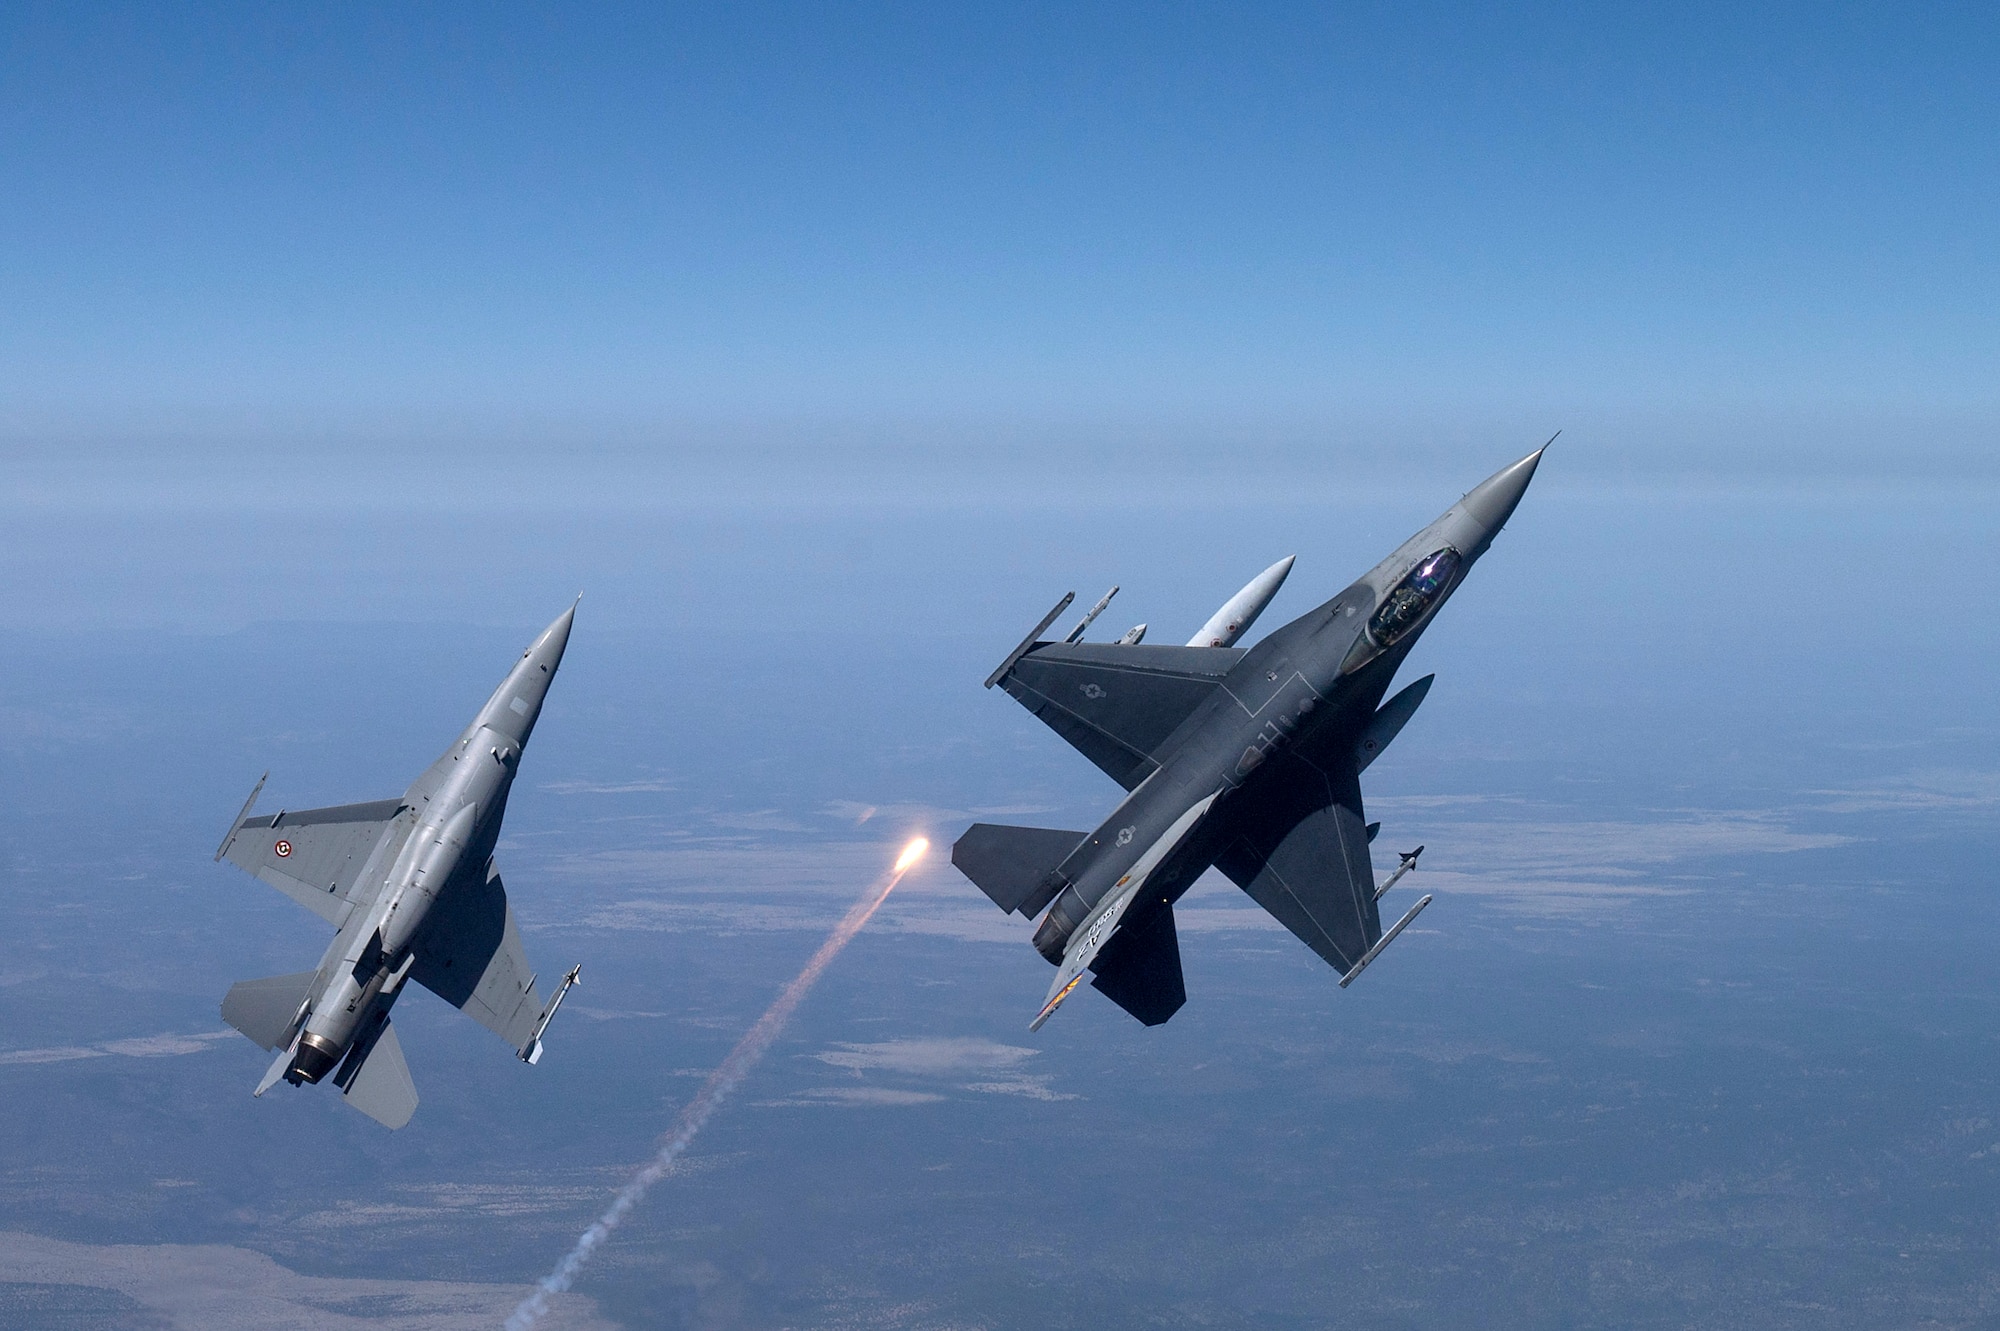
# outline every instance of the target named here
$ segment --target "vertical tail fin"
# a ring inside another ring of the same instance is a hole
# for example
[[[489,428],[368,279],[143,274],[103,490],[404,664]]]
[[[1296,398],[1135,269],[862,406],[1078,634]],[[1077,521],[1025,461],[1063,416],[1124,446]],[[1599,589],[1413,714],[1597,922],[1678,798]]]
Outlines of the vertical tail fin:
[[[1165,1023],[1187,1000],[1172,907],[1161,903],[1142,921],[1126,924],[1114,933],[1091,967],[1096,976],[1091,985],[1148,1027]]]

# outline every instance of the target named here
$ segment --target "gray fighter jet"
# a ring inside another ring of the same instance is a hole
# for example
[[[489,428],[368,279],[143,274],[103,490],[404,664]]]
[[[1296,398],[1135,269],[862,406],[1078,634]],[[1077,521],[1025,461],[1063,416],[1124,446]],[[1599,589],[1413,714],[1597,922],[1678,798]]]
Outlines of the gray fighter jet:
[[[1213,865],[1340,972],[1345,987],[1432,899],[1426,895],[1385,934],[1377,900],[1415,864],[1421,845],[1378,887],[1368,846],[1378,827],[1365,820],[1358,776],[1398,734],[1429,690],[1429,675],[1382,702],[1403,658],[1513,513],[1548,445],[1485,481],[1338,596],[1244,650],[1233,647],[1291,570],[1281,560],[1223,606],[1188,647],[1140,645],[1138,629],[1109,644],[1080,641],[1104,600],[1060,643],[1039,638],[1074,597],[1066,596],[985,682],[1005,689],[1130,793],[1094,833],[975,824],[953,845],[952,862],[1002,909],[1031,918],[1047,910],[1032,941],[1058,972],[1032,1028],[1038,1028],[1083,978],[1146,1025],[1163,1024],[1186,1000],[1172,905]]]
[[[251,817],[261,779],[216,853],[271,885],[334,925],[337,931],[316,971],[238,982],[222,1001],[224,1020],[277,1057],[253,1093],[259,1096],[281,1079],[296,1085],[318,1082],[330,1073],[349,1104],[394,1130],[408,1122],[419,1100],[388,1015],[406,980],[413,979],[509,1041],[528,1064],[540,1060],[542,1035],[581,969],[573,967],[545,1005],[536,989],[492,854],[518,765],[566,646],[576,609],[572,605],[531,645],[461,736],[399,799]]]

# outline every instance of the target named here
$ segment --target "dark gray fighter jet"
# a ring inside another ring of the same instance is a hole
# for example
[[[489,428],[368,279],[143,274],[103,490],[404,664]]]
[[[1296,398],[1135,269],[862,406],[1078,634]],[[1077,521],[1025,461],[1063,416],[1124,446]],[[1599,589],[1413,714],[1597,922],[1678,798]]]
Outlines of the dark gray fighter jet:
[[[573,605],[530,646],[460,738],[397,799],[252,817],[261,779],[217,852],[335,925],[337,932],[316,971],[238,982],[221,1003],[224,1020],[277,1057],[253,1093],[260,1096],[281,1079],[295,1085],[318,1082],[330,1073],[349,1104],[392,1129],[407,1123],[419,1100],[388,1015],[406,980],[413,979],[506,1039],[530,1065],[541,1058],[541,1037],[581,968],[571,969],[546,1005],[538,994],[492,854],[518,765],[566,646],[576,609]]]
[[[1038,1028],[1090,971],[1093,986],[1148,1026],[1166,1022],[1186,1001],[1172,905],[1210,865],[1219,869],[1351,982],[1431,900],[1426,895],[1385,934],[1377,901],[1415,862],[1418,846],[1385,884],[1376,885],[1358,777],[1408,720],[1431,686],[1427,675],[1383,703],[1389,684],[1421,633],[1506,523],[1533,476],[1546,445],[1483,483],[1338,596],[1244,650],[1232,646],[1289,573],[1289,559],[1273,566],[1224,606],[1188,647],[1139,645],[1137,629],[1115,644],[1079,641],[1104,601],[1061,643],[1039,638],[1074,597],[1065,597],[985,682],[1000,685],[1131,793],[1094,833],[975,824],[953,845],[952,862],[1004,910],[1032,917],[1048,909],[1032,941],[1058,972],[1032,1028]]]

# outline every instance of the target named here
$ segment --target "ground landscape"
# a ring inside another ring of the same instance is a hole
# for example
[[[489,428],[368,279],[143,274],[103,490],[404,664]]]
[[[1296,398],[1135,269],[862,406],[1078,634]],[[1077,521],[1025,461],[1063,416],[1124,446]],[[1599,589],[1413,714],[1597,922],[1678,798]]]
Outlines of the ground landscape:
[[[778,1047],[545,1323],[565,1327],[1160,1327],[1353,1325],[1873,1327],[2000,1325],[1989,1254],[2000,1233],[2000,905],[1991,888],[2000,795],[1991,691],[1951,691],[1992,630],[1948,617],[1912,623],[1893,669],[1823,624],[1820,604],[1724,593],[1690,625],[1686,587],[1725,588],[1748,553],[1735,500],[1689,500],[1644,522],[1695,532],[1679,568],[1608,574],[1635,525],[1558,482],[1531,500],[1413,660],[1439,687],[1365,784],[1387,848],[1427,843],[1418,885],[1439,901],[1351,990],[1225,882],[1211,878],[1183,904],[1189,1006],[1150,1032],[1086,991],[1030,1037],[1048,971],[1010,920],[934,857],[838,961]],[[216,1018],[228,982],[308,964],[324,936],[305,911],[208,857],[244,790],[269,765],[273,806],[378,797],[430,759],[547,614],[537,601],[507,624],[259,617],[202,631],[63,627],[9,632],[0,859],[0,1095],[0,1321],[33,1327],[494,1326],[620,1184],[690,1092],[912,831],[944,841],[975,816],[1088,826],[1112,787],[980,678],[1056,590],[1123,578],[1137,618],[1189,618],[1283,549],[1248,531],[1237,554],[1071,549],[1073,565],[980,569],[1004,521],[853,513],[732,518],[665,553],[697,588],[743,547],[780,549],[734,589],[769,618],[718,611],[697,641],[650,621],[643,523],[581,541],[601,570],[517,789],[501,851],[535,965],[586,969],[537,1069],[427,995],[397,1008],[423,1105],[408,1129],[388,1134],[319,1088],[249,1098],[265,1058]],[[1791,543],[1761,556],[1767,579],[1825,557],[1862,570],[1920,530],[1946,553],[1991,541],[1990,516],[1931,498],[1828,535],[1824,506],[1761,500]],[[1328,533],[1296,509],[1265,525],[1305,535],[1286,606],[1341,584],[1408,515],[1391,501],[1364,525]],[[837,626],[885,617],[882,596],[929,608],[914,629],[841,651]],[[154,573],[156,604],[189,613],[211,591]],[[1888,572],[1845,596],[1879,605],[1896,590]],[[1981,567],[1962,593],[1991,598],[1995,574]]]

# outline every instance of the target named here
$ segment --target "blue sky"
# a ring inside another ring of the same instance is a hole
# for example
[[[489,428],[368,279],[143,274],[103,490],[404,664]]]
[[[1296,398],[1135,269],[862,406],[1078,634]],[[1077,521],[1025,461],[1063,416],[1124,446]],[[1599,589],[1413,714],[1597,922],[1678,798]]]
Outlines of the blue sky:
[[[714,464],[716,457],[913,458],[945,490],[992,452],[1038,458],[1094,449],[1119,465],[1222,447],[1277,462],[1451,456],[1473,465],[1566,426],[1604,471],[1989,472],[1995,421],[2000,22],[1982,7],[1635,7],[747,6],[710,7],[14,7],[0,26],[0,433],[35,493],[84,494],[145,459],[221,471],[276,453],[309,467],[428,448]]]

